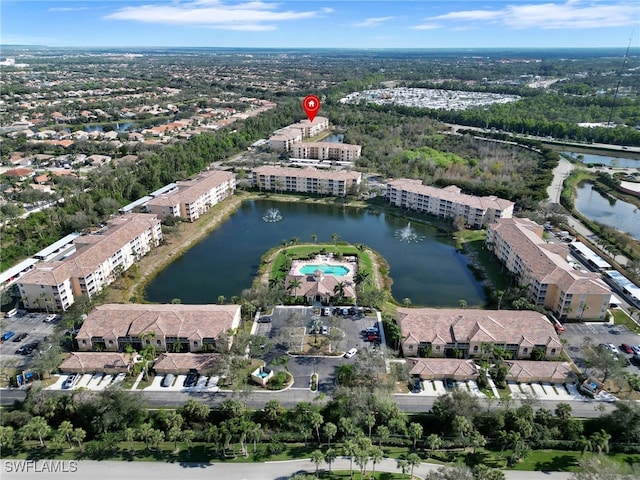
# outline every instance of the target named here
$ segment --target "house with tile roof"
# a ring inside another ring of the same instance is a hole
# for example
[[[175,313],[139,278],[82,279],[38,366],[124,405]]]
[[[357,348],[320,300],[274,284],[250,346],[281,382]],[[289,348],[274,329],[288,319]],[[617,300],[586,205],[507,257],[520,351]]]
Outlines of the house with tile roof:
[[[481,357],[483,350],[483,344],[490,344],[504,349],[511,353],[513,359],[529,359],[534,349],[543,349],[547,358],[552,359],[559,358],[563,347],[551,322],[543,315],[535,311],[428,308],[397,308],[397,321],[402,334],[402,346],[404,357],[425,356],[455,358],[472,358]]]
[[[219,367],[219,361],[220,355],[216,353],[202,353],[198,354],[192,353],[161,353],[153,365],[153,370],[158,374],[174,374],[172,375],[186,374],[193,370],[201,374],[219,373],[216,371]]]
[[[70,373],[82,373],[80,374],[99,372],[109,374],[124,373],[128,373],[134,364],[135,354],[112,352],[72,352],[61,364],[59,368],[61,372]]]
[[[194,305],[172,304],[105,304],[95,308],[84,321],[75,339],[80,351],[123,351],[127,345],[131,345],[135,350],[139,351],[148,346],[153,346],[158,352],[202,352],[211,351],[222,338],[230,345],[235,331],[240,324],[241,305]]]
[[[478,367],[473,360],[458,359],[452,358],[408,358],[407,362],[410,369],[410,375],[413,377],[418,377],[422,380],[429,380],[450,378],[456,381],[476,380],[479,374]]]
[[[503,218],[488,226],[485,244],[510,272],[517,276],[520,284],[528,286],[529,300],[536,305],[551,310],[559,319],[604,320],[611,296],[611,290],[601,278],[599,274],[574,269],[566,260],[569,250],[565,245],[547,242],[543,237],[544,227],[526,218]]]

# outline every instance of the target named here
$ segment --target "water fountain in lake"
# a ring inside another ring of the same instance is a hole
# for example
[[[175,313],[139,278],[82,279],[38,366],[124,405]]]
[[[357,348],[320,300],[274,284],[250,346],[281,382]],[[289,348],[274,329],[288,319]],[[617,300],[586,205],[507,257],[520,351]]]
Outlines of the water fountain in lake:
[[[395,237],[401,241],[408,243],[416,243],[424,240],[424,237],[415,232],[416,231],[412,229],[410,221],[407,226],[401,229],[397,229],[395,233]]]
[[[267,210],[267,212],[262,216],[263,221],[269,223],[273,223],[278,222],[282,220],[282,216],[278,208],[271,208]]]

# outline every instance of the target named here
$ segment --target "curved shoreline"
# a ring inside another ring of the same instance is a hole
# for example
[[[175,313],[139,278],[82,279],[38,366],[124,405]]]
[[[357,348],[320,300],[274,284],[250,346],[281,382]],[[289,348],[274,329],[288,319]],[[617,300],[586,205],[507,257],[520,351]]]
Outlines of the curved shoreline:
[[[444,232],[444,226],[434,224],[423,218],[418,218],[402,210],[394,211],[382,205],[371,205],[359,200],[347,200],[343,198],[327,197],[309,197],[293,193],[287,194],[268,192],[255,192],[237,191],[233,196],[216,205],[195,222],[183,222],[178,225],[178,230],[165,236],[165,243],[153,250],[139,262],[133,278],[118,287],[111,286],[107,302],[124,303],[152,303],[145,298],[145,289],[160,272],[209,234],[236,212],[243,202],[253,200],[267,200],[290,203],[298,202],[368,210],[418,222],[440,232]],[[389,265],[381,255],[367,247],[369,253],[374,252],[372,260],[376,266],[374,275],[380,288],[385,289],[391,298],[391,286],[393,282],[389,274]],[[258,271],[252,282],[253,286],[263,275]],[[381,267],[386,269],[386,274],[380,271]],[[116,299],[115,295],[121,295],[121,299]],[[277,252],[283,247],[276,248]]]

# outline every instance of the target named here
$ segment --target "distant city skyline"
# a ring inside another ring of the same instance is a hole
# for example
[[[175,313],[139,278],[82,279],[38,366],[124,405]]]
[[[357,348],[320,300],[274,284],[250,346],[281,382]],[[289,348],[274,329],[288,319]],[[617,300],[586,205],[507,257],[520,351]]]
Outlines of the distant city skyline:
[[[328,1],[306,0],[273,2],[245,0],[84,0],[2,0],[0,44],[43,45],[56,47],[191,47],[290,48],[573,48],[626,47],[631,39],[632,47],[639,47],[640,9],[636,1],[622,0],[470,0],[424,0],[402,1],[384,0]]]

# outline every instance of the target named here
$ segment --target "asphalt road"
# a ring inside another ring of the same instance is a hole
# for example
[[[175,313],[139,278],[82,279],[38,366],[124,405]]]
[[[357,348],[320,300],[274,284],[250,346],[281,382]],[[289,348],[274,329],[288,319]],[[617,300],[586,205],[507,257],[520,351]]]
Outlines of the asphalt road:
[[[234,480],[283,480],[300,471],[315,472],[316,466],[308,460],[298,460],[278,462],[254,463],[171,463],[137,462],[91,461],[32,461],[3,459],[0,477],[4,479],[13,478],[41,480],[67,478],[100,480],[121,479],[152,480],[164,479],[179,480],[215,479]],[[543,472],[505,471],[506,480],[568,480],[571,474],[563,472]],[[400,473],[395,459],[384,459],[376,468],[377,472],[389,472]],[[424,479],[429,471],[437,470],[441,466],[423,463],[414,469],[414,475]],[[349,470],[350,460],[341,456],[332,465],[332,470]],[[371,472],[372,464],[368,463],[367,471]],[[322,464],[320,469],[324,471],[328,465]],[[54,468],[58,468],[58,472],[50,472]],[[358,467],[354,463],[353,467],[357,471]]]

